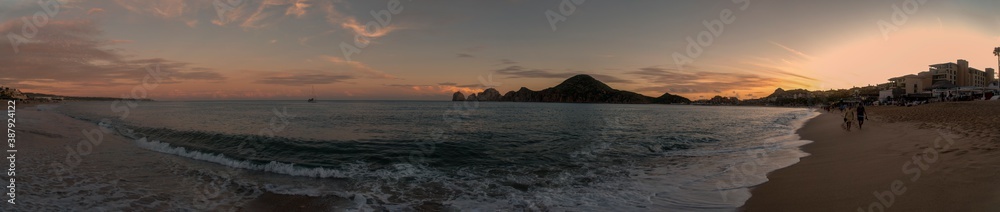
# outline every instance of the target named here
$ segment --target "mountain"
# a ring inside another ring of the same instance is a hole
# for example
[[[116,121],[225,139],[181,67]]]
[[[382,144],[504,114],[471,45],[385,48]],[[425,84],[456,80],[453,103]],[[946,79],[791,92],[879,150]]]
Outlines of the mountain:
[[[766,97],[764,98],[798,98],[810,96],[811,92],[807,90],[803,89],[801,89],[785,90],[781,88],[777,88],[774,92]]]
[[[572,77],[553,87],[539,91],[535,91],[522,87],[516,91],[510,91],[501,96],[497,90],[493,88],[489,88],[478,94],[472,94],[464,100],[469,101],[502,101],[525,102],[556,102],[579,103],[611,103],[634,104],[642,104],[657,103],[661,104],[682,103],[690,103],[689,99],[679,96],[666,93],[659,97],[655,98],[632,92],[614,89],[602,82],[588,75],[581,74]],[[459,98],[455,97],[464,95],[457,91],[453,96],[453,101],[463,101]]]
[[[688,103],[692,102],[688,99],[684,97],[667,93],[665,93],[659,97],[655,98],[652,103],[664,104],[679,103]]]

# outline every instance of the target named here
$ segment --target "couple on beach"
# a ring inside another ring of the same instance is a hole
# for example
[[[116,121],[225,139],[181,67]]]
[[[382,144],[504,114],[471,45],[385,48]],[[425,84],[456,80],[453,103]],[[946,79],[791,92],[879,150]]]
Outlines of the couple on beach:
[[[860,131],[864,122],[867,118],[867,114],[863,103],[857,103],[856,108],[849,105],[846,106],[842,103],[841,107],[844,112],[844,122],[841,127],[850,132],[854,122],[858,123],[857,125]]]

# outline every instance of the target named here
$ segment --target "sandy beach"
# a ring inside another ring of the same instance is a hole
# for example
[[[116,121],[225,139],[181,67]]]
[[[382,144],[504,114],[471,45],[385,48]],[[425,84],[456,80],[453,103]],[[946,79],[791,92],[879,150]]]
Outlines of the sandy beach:
[[[939,103],[910,107],[885,106],[868,108],[871,119],[865,123],[863,130],[844,131],[840,128],[841,116],[836,112],[823,114],[809,121],[798,132],[804,140],[815,141],[801,148],[812,155],[801,159],[800,163],[770,173],[768,182],[753,188],[751,197],[741,209],[748,211],[994,211],[1000,210],[1000,141],[1000,101],[986,102],[969,102]]]

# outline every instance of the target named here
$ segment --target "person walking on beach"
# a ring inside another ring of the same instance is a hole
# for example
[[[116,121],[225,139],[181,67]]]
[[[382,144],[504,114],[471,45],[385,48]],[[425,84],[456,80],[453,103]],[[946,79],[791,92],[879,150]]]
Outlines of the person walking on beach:
[[[864,105],[862,104],[860,104],[857,106],[856,113],[858,124],[859,130],[862,129],[862,124],[863,126],[864,121],[867,117],[867,116]]]
[[[850,131],[851,131],[853,121],[856,119],[855,114],[852,107],[847,107],[844,105],[842,105],[841,108],[845,108],[846,107],[844,114],[844,122],[842,126],[845,130]]]

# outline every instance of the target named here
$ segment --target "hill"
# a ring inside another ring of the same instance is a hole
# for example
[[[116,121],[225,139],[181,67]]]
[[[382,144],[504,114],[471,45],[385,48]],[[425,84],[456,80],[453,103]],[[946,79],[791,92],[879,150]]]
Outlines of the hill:
[[[655,103],[659,104],[690,103],[689,99],[679,96],[667,93],[655,98],[636,93],[629,91],[617,90],[598,80],[588,75],[581,74],[572,77],[553,87],[539,91],[535,91],[522,87],[516,91],[510,91],[501,96],[497,90],[493,88],[489,88],[478,94],[471,94],[466,98],[460,98],[464,96],[461,92],[456,92],[453,96],[453,101],[501,101],[524,102],[554,102],[577,103],[609,103],[632,104],[646,104]]]

